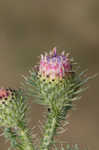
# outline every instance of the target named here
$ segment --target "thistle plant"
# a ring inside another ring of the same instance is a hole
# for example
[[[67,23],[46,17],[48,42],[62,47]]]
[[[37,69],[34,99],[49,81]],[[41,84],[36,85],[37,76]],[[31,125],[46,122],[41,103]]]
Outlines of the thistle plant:
[[[33,67],[31,71],[29,71],[29,73],[28,77],[24,77],[24,88],[22,89],[14,90],[10,88],[4,89],[6,88],[1,88],[0,91],[0,124],[4,137],[9,140],[11,144],[11,148],[17,149],[20,150],[48,150],[52,149],[53,146],[54,150],[59,150],[56,145],[56,138],[55,138],[58,133],[58,129],[59,130],[64,133],[64,129],[62,127],[66,125],[67,121],[66,117],[68,113],[75,106],[73,105],[75,100],[79,100],[81,98],[80,93],[81,93],[87,89],[83,86],[88,80],[94,78],[92,77],[88,77],[84,78],[84,70],[83,72],[77,71],[77,67],[75,65],[74,59],[71,57],[69,53],[65,54],[64,50],[61,54],[57,54],[56,47],[55,47],[48,53],[42,54],[40,58],[39,64]],[[32,130],[28,128],[27,114],[29,110],[29,97],[33,98],[33,101],[38,104],[43,105],[48,110],[46,113],[46,119],[45,124],[42,130],[42,134],[40,138],[39,137],[35,137],[39,142],[34,142],[32,136],[34,136],[35,135],[31,134]],[[78,145],[76,144],[72,147],[68,144],[64,147],[65,148],[61,147],[61,150],[80,150]]]

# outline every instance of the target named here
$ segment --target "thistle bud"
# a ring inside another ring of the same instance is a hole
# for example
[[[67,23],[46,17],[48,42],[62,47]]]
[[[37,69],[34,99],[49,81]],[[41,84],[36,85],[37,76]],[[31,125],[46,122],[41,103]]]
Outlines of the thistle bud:
[[[20,112],[23,111],[21,107],[21,105],[23,102],[21,101],[20,103],[20,101],[22,98],[18,96],[18,91],[15,90],[10,88],[4,89],[6,88],[0,88],[0,126],[3,127],[13,127],[17,126],[18,120],[20,120],[22,113]],[[21,111],[19,110],[21,109]]]
[[[79,99],[78,93],[82,92],[83,90],[84,89],[80,87],[89,79],[81,77],[81,74],[84,74],[77,71],[76,66],[74,68],[74,63],[75,63],[69,53],[65,53],[64,51],[59,54],[58,54],[55,46],[49,53],[50,54],[44,54],[46,55],[41,54],[41,58],[38,66],[30,72],[30,76],[29,78],[25,78],[26,84],[28,85],[30,94],[31,95],[35,97],[37,97],[36,103],[42,104],[43,105],[47,105],[51,110],[55,107],[53,106],[58,107],[54,109],[59,111],[59,109],[64,110],[66,109],[67,110],[72,108],[72,103],[75,99]],[[33,89],[31,90],[30,88],[32,85]],[[26,88],[27,91],[27,86]]]
[[[2,88],[0,88],[0,107],[2,107],[4,105],[5,106],[9,104],[9,101],[10,103],[13,99],[14,101],[15,95],[15,90],[13,90],[10,88],[6,89]]]
[[[71,61],[67,54],[65,56],[64,52],[59,55],[57,54],[56,47],[48,54],[50,55],[44,55],[46,56],[41,55],[41,58],[39,68],[39,74],[41,77],[41,79],[50,80],[50,81],[55,80],[62,80],[66,75],[72,71],[72,66]]]

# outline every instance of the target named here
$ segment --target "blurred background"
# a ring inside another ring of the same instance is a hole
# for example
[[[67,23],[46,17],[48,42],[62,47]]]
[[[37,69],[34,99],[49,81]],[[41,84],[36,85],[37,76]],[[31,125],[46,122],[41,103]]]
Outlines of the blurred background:
[[[66,49],[64,50],[72,49],[71,51],[75,59],[81,66],[82,70],[88,68],[89,70],[89,74],[91,75],[99,72],[99,16],[99,0],[60,0],[27,0],[29,1],[21,0],[0,0],[0,86],[7,86],[16,88],[20,86],[20,82],[22,82],[22,76],[23,74],[27,75],[28,70],[35,64],[37,63],[39,54],[44,51],[49,51],[53,46],[57,46],[57,49],[61,50]],[[98,93],[99,85],[99,77],[98,77],[90,82],[89,83],[89,90],[83,94],[83,98],[77,104],[78,109],[71,114],[69,119],[70,123],[66,132],[61,138],[65,141],[69,143],[78,143],[85,146],[86,144],[90,150],[99,150],[99,97]],[[35,104],[32,107],[32,125],[38,125],[38,120],[42,118],[43,107]],[[4,138],[0,137],[0,150],[6,150],[9,144],[5,143]]]

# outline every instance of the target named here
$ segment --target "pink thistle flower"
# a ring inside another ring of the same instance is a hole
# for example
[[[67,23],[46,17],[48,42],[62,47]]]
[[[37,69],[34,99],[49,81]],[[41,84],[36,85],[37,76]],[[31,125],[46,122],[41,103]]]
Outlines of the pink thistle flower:
[[[72,68],[71,61],[68,54],[65,55],[63,51],[60,56],[59,54],[58,56],[56,49],[56,48],[55,46],[51,52],[50,50],[49,56],[47,53],[44,57],[44,55],[41,55],[41,58],[39,68],[39,75],[43,78],[49,78],[51,80],[59,80],[66,76],[66,74],[72,71]]]

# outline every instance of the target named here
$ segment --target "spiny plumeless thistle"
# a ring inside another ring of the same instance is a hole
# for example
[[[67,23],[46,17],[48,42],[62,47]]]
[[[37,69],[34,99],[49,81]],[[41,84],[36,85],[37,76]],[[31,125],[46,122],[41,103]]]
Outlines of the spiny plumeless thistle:
[[[41,104],[46,105],[50,108],[52,106],[51,102],[55,102],[57,100],[57,104],[57,105],[63,102],[61,101],[64,101],[66,105],[70,104],[67,102],[70,102],[71,104],[73,98],[75,97],[77,91],[84,82],[88,80],[86,79],[81,79],[80,76],[84,73],[79,73],[74,70],[74,63],[72,58],[71,58],[69,53],[65,54],[65,52],[60,53],[62,54],[57,54],[56,50],[56,46],[49,54],[45,53],[45,55],[41,55],[40,63],[34,67],[32,71],[28,71],[30,72],[30,75],[27,79],[25,76],[26,83],[30,86],[29,90],[32,95],[33,96],[37,97],[36,102]],[[61,99],[62,100],[59,100],[57,99]],[[54,99],[53,101],[51,100]],[[80,90],[81,92],[81,89]]]
[[[57,150],[56,143],[62,143],[56,141],[55,136],[56,135],[64,132],[64,128],[66,124],[67,126],[67,121],[66,117],[68,113],[68,111],[72,109],[74,107],[73,102],[74,101],[80,99],[80,95],[79,94],[87,88],[82,87],[88,80],[93,78],[95,76],[91,77],[84,77],[84,72],[80,72],[75,65],[75,63],[73,59],[69,53],[61,52],[63,53],[57,53],[56,48],[55,46],[49,53],[42,54],[40,58],[39,63],[36,67],[34,66],[28,77],[25,77],[26,89],[22,90],[22,89],[15,90],[10,88],[4,89],[6,88],[0,88],[0,125],[2,129],[3,133],[4,136],[9,140],[11,144],[11,148],[13,148],[19,150],[50,150],[54,145],[54,149]],[[35,140],[32,144],[32,136],[30,133],[31,131],[27,126],[26,114],[30,108],[28,104],[29,101],[25,99],[30,95],[34,97],[35,97],[35,102],[44,105],[47,109],[49,111],[46,111],[47,115],[47,120],[44,128],[42,128],[43,132],[42,136],[37,139],[33,133],[33,138],[36,138],[37,142]],[[70,145],[66,144],[66,149],[62,148],[61,146],[61,150],[79,150],[79,147],[76,143],[72,148]]]
[[[46,52],[44,56],[42,53],[41,58],[39,64],[35,67],[34,67],[32,71],[29,71],[30,75],[29,77],[25,78],[26,83],[28,86],[28,93],[30,92],[32,96],[36,97],[35,102],[43,105],[48,107],[47,121],[45,127],[43,136],[41,139],[41,144],[39,148],[41,150],[49,150],[50,145],[52,144],[54,140],[54,136],[56,133],[56,129],[60,127],[61,125],[61,121],[65,119],[68,112],[73,106],[73,101],[80,99],[80,98],[79,94],[87,88],[82,87],[91,77],[84,78],[83,76],[84,72],[77,71],[76,67],[74,65],[75,63],[69,53],[62,52],[61,54],[57,54],[56,47],[54,47],[49,53],[48,55]]]

